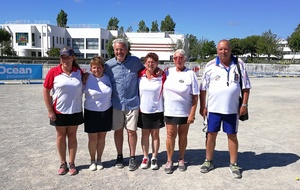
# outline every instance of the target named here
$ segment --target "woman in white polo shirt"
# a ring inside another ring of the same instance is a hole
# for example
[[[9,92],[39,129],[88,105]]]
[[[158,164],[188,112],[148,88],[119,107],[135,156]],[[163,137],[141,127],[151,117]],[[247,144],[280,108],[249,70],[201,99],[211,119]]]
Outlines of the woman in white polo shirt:
[[[173,163],[172,158],[174,153],[175,141],[177,134],[178,134],[179,157],[178,166],[179,171],[185,171],[186,169],[184,158],[186,148],[187,144],[187,137],[188,133],[189,125],[194,122],[198,98],[199,90],[196,74],[185,66],[186,56],[184,50],[180,49],[174,52],[173,59],[175,66],[176,67],[170,68],[166,72],[167,78],[165,82],[163,90],[164,102],[164,112],[167,131],[166,147],[167,151],[167,162],[165,166],[165,173],[169,174],[173,173]]]
[[[89,140],[88,145],[91,161],[90,170],[94,171],[103,169],[103,165],[101,161],[101,158],[104,150],[105,144],[106,133],[112,129],[112,103],[111,99],[112,93],[112,87],[110,79],[108,75],[104,74],[105,64],[104,59],[99,56],[95,56],[90,62],[90,70],[92,73],[88,78],[84,87],[83,91],[85,95],[84,108],[84,130],[88,135]]]
[[[139,84],[140,106],[140,113],[138,123],[138,127],[142,129],[142,134],[141,143],[143,151],[144,157],[141,164],[141,169],[147,169],[151,165],[151,168],[154,170],[158,169],[158,165],[157,156],[160,144],[160,139],[159,134],[160,128],[164,127],[163,103],[163,99],[162,92],[163,86],[166,76],[164,72],[159,76],[156,75],[156,70],[158,66],[158,55],[154,53],[148,53],[145,57],[145,64],[144,62],[145,69],[139,72]],[[148,156],[149,152],[149,139],[150,133],[152,138],[152,154],[151,163]]]
[[[43,93],[44,99],[48,112],[48,116],[50,120],[50,125],[56,126],[57,138],[56,143],[61,162],[58,172],[59,175],[64,175],[69,172],[72,176],[78,173],[75,167],[75,157],[77,149],[77,137],[76,137],[78,125],[83,124],[82,99],[82,77],[83,73],[76,61],[76,59],[73,49],[63,48],[60,53],[60,65],[50,69],[45,79]],[[66,161],[66,156],[67,148],[69,155],[69,168]]]

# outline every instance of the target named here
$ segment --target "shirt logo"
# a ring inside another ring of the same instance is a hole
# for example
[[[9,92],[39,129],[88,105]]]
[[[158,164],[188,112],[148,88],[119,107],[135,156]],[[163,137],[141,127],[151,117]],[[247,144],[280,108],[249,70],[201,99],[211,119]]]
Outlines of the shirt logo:
[[[218,75],[214,78],[215,81],[219,81],[221,77]]]

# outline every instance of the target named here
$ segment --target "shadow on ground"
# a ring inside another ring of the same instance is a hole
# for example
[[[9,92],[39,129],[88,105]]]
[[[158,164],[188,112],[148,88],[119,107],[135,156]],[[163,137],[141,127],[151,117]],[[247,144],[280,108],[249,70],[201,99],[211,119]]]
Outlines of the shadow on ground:
[[[300,157],[298,155],[290,153],[267,153],[257,154],[254,152],[249,151],[247,152],[239,152],[238,157],[238,161],[239,165],[243,168],[243,171],[249,170],[253,170],[268,169],[274,167],[283,167],[298,161]],[[205,150],[201,149],[187,149],[185,155],[185,159],[187,167],[192,165],[196,166],[200,166],[203,162],[205,158]],[[228,151],[221,151],[215,150],[214,157],[214,166],[219,168],[222,167],[229,167],[229,155]],[[158,154],[159,166],[162,167],[162,165],[166,163],[167,157],[166,151],[163,151]],[[115,159],[109,161],[103,162],[105,168],[115,167]],[[178,160],[179,152],[175,150],[173,160],[175,163]],[[140,155],[135,157],[139,166],[141,162],[143,157],[143,156]],[[82,165],[78,167],[79,171],[83,169],[88,169],[90,165]],[[129,157],[125,157],[124,162],[125,166],[128,166]]]

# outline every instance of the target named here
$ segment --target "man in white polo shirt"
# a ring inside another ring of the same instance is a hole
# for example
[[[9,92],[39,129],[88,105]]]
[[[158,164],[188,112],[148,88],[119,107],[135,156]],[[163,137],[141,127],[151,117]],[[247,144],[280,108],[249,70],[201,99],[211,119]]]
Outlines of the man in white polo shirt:
[[[231,55],[231,48],[229,40],[222,40],[218,43],[217,50],[217,58],[207,63],[206,67],[205,67],[200,88],[200,114],[207,119],[208,124],[207,131],[206,154],[206,158],[200,169],[201,173],[206,173],[214,168],[212,160],[216,142],[217,135],[222,125],[224,133],[227,133],[230,159],[230,170],[232,173],[234,178],[241,178],[242,176],[240,168],[237,164],[238,146],[238,141],[237,137],[238,127],[239,115],[244,115],[247,111],[247,106],[251,85],[244,64],[240,59],[238,60]],[[241,90],[240,87],[240,79],[242,79],[243,99],[241,108],[239,106],[239,98]],[[239,64],[241,72],[238,71],[237,64]]]

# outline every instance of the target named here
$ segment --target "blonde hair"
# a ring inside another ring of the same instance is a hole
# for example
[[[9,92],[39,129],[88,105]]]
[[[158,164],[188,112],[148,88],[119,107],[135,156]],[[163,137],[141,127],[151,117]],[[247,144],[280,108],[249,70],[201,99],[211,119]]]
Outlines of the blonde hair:
[[[100,65],[104,68],[105,67],[105,63],[104,59],[100,56],[95,56],[91,59],[90,63],[90,67],[92,67],[92,65]]]

